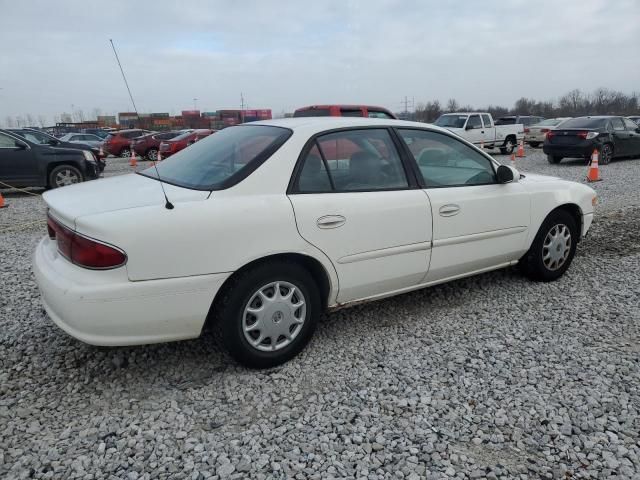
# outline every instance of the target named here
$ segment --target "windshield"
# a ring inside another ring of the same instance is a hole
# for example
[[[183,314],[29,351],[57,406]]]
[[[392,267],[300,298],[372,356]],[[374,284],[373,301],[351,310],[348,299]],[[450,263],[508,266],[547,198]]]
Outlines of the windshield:
[[[460,115],[448,114],[440,116],[436,121],[435,125],[446,128],[463,128],[466,121],[467,117],[466,115]]]
[[[607,118],[595,118],[583,117],[581,118],[576,118],[568,120],[562,124],[562,128],[593,128],[595,129],[604,127],[607,121]]]
[[[52,140],[58,141],[44,133],[32,131],[19,131],[18,134],[24,138],[35,144],[48,144]]]
[[[176,140],[177,141],[186,139],[192,136],[194,132],[192,131],[188,132],[186,132],[172,138],[172,140]]]
[[[330,110],[326,108],[311,108],[307,109],[295,110],[293,117],[313,117],[330,116]]]
[[[228,187],[248,175],[280,147],[291,136],[291,131],[285,128],[269,126],[254,126],[242,125],[224,129],[197,142],[158,164],[156,169],[152,167],[145,170],[140,174],[153,178],[158,178],[169,183],[188,188],[200,190],[217,190]]]

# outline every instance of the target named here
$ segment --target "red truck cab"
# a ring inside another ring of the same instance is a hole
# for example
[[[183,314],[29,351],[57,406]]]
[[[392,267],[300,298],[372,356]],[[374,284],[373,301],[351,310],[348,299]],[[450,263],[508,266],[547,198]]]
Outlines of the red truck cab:
[[[310,106],[302,107],[294,111],[293,117],[315,117],[326,116],[349,117],[381,118],[386,119],[396,119],[397,117],[388,110],[382,107],[363,105],[314,105]]]

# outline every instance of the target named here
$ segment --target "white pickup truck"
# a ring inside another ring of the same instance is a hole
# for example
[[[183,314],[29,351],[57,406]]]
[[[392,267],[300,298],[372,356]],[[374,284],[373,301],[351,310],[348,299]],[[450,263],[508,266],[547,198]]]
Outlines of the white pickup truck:
[[[524,139],[524,128],[523,124],[516,124],[495,126],[492,116],[488,113],[480,112],[461,112],[459,113],[450,113],[441,115],[434,124],[452,131],[466,140],[478,146],[482,144],[489,149],[499,148],[502,154],[512,154],[519,141]]]

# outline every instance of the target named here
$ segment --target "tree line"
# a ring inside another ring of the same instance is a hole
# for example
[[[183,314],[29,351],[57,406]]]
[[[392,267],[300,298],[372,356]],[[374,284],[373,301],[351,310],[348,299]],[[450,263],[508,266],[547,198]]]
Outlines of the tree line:
[[[469,111],[482,111],[491,113],[495,118],[507,115],[533,115],[547,118],[562,117],[574,117],[588,115],[619,115],[626,116],[639,114],[640,98],[640,93],[636,92],[629,94],[600,87],[590,93],[586,93],[578,89],[574,89],[562,96],[556,101],[540,101],[524,97],[517,100],[511,109],[503,106],[489,105],[485,108],[479,109],[469,105],[460,105],[456,99],[451,98],[443,105],[437,100],[417,104],[415,111],[415,120],[426,122],[434,122],[442,113]]]

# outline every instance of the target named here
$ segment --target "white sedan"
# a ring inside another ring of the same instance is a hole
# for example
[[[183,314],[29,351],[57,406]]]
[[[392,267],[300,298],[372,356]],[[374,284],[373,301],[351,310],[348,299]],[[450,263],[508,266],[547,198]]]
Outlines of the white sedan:
[[[520,263],[524,273],[534,280],[557,280],[569,267],[578,243],[592,223],[596,194],[588,186],[541,175],[520,175],[513,167],[502,165],[453,133],[435,126],[396,120],[324,117],[275,120],[230,127],[195,144],[153,167],[140,172],[52,190],[43,194],[48,207],[48,235],[36,246],[34,269],[47,313],[62,330],[82,341],[97,345],[129,345],[197,338],[209,322],[220,330],[224,344],[236,360],[251,367],[266,367],[282,363],[297,354],[311,338],[321,311],[386,297]]]

